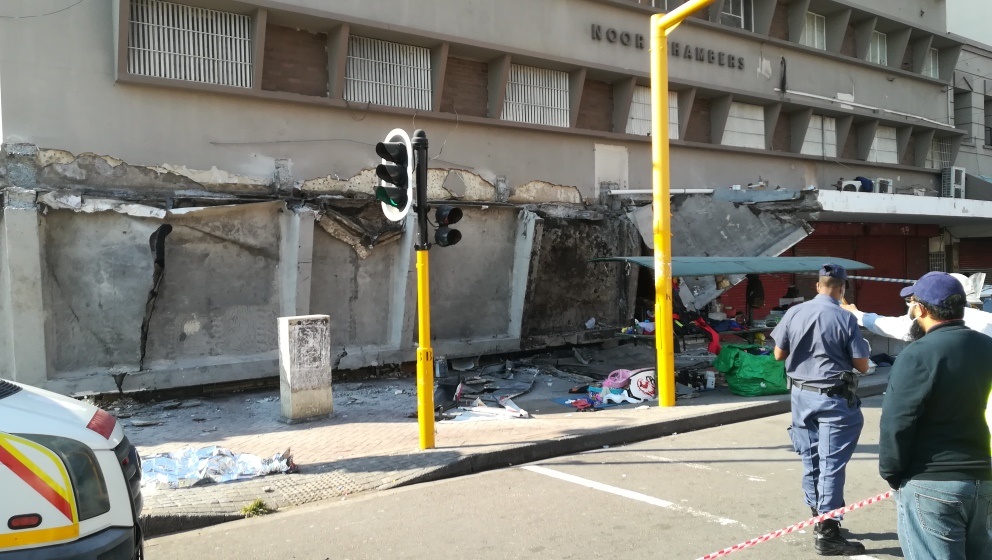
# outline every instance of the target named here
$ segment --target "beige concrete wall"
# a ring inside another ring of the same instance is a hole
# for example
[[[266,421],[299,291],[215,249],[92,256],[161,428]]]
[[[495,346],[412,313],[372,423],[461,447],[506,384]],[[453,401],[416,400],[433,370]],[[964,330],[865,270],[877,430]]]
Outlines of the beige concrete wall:
[[[593,138],[473,124],[366,113],[359,108],[342,109],[114,83],[113,2],[86,2],[68,11],[43,18],[0,21],[0,71],[4,80],[2,111],[6,141],[19,140],[78,153],[89,152],[111,155],[134,165],[169,164],[197,169],[218,168],[227,172],[265,178],[272,175],[276,159],[292,159],[296,180],[327,176],[346,179],[378,162],[371,146],[393,127],[426,129],[436,155],[443,144],[445,152],[431,166],[464,168],[494,182],[497,175],[505,175],[511,192],[533,180],[579,188],[583,198],[594,198]],[[334,3],[334,10],[341,14],[432,31],[462,34],[464,38],[613,66],[618,71],[647,71],[647,52],[592,40],[588,29],[592,21],[633,30],[645,26],[646,15],[601,3],[554,1],[508,0],[497,7],[490,1],[387,3],[353,0]],[[672,41],[689,42],[745,57],[747,65],[743,72],[705,63],[671,60],[672,79],[706,83],[719,88],[773,95],[780,81],[779,57],[789,58],[789,87],[833,98],[837,92],[854,93],[856,101],[940,119],[946,106],[941,87],[900,76],[892,82],[881,72],[804,53],[764,47],[759,41],[686,25],[673,34]],[[632,185],[648,181],[643,165],[650,151],[647,143],[610,141],[630,148]],[[329,4],[313,0],[286,4],[323,10]],[[759,59],[767,60],[771,74],[762,75]],[[536,17],[520,19],[519,10],[525,9]]]
[[[112,212],[91,215],[55,209],[42,218],[44,255],[43,280],[46,316],[46,338],[49,342],[48,364],[51,377],[79,375],[116,368],[120,371],[137,371],[141,352],[140,336],[148,293],[152,285],[153,256],[149,249],[149,236],[160,225],[153,220],[144,220]]]

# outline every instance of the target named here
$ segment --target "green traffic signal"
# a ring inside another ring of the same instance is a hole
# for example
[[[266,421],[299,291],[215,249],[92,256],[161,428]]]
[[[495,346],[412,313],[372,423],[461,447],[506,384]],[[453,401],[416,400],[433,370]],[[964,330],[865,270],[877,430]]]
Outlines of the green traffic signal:
[[[384,203],[396,208],[405,208],[407,201],[407,190],[404,188],[394,187],[378,186],[375,191],[377,201]]]

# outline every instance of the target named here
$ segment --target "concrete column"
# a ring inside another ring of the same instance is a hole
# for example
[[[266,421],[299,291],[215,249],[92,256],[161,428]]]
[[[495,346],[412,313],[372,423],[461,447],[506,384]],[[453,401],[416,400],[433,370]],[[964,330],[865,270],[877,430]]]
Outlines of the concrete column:
[[[280,215],[280,255],[279,272],[280,314],[286,316],[305,315],[309,313],[310,305],[314,226],[315,216],[313,210],[303,209],[295,211],[284,207]]]
[[[520,338],[522,331],[523,316],[528,282],[530,275],[530,266],[534,245],[536,224],[539,219],[538,214],[522,209],[518,217],[516,239],[511,277],[511,291],[508,336],[512,338]]]
[[[0,372],[3,376],[22,383],[40,387],[46,385],[48,372],[46,346],[42,267],[42,252],[36,195],[36,191],[17,188],[7,188],[0,235],[0,248],[3,258],[0,262],[0,297],[4,301],[0,306],[0,337],[7,339],[6,352],[0,355]]]
[[[328,416],[333,412],[332,391],[332,368],[330,346],[330,318],[326,314],[278,318],[280,379],[280,396],[282,420],[289,423],[294,423],[320,419]]]

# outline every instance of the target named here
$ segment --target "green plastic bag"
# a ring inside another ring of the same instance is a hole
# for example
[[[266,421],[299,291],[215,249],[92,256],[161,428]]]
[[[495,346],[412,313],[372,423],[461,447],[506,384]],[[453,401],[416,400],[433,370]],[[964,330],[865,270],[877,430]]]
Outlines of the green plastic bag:
[[[789,389],[785,371],[784,362],[776,361],[772,355],[755,355],[748,352],[762,347],[753,344],[741,345],[728,344],[723,346],[721,351],[714,363],[714,367],[719,371],[724,374],[731,392],[741,396],[763,396],[787,393]]]

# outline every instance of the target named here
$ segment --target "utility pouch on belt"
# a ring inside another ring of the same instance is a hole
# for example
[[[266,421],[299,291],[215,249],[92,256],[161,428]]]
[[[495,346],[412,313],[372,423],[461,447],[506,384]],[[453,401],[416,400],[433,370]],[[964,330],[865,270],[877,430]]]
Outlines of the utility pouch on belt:
[[[860,400],[857,396],[857,391],[859,384],[859,376],[854,372],[849,371],[843,373],[841,376],[844,386],[844,391],[843,395],[847,400],[849,407],[853,408],[860,404]]]

